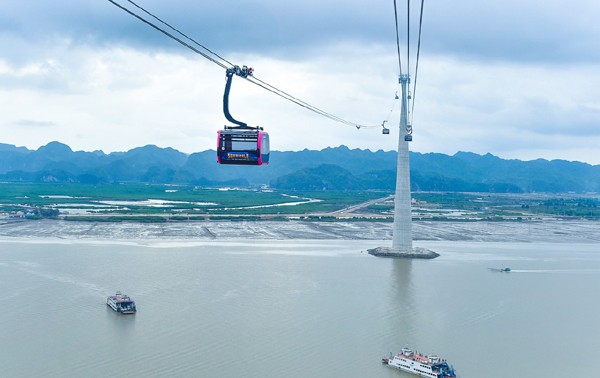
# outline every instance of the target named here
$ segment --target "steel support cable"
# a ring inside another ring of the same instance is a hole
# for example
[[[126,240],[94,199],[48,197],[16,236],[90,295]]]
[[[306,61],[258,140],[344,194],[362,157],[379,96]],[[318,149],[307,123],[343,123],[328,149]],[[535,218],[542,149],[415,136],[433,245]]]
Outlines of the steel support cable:
[[[374,128],[380,126],[364,125],[356,124],[324,111],[305,102],[300,100],[273,86],[262,81],[259,83],[249,78],[260,80],[252,76],[245,78],[249,81],[285,99],[325,117],[337,122],[358,128]],[[224,64],[211,57],[156,25],[112,0],[107,0],[111,3],[151,27],[155,29],[209,60],[225,69],[229,68]],[[233,66],[233,64],[205,47],[186,35],[151,13],[147,11],[142,7],[129,0],[126,0],[141,10],[186,38],[229,64]]]
[[[172,30],[176,32],[180,35],[189,40],[206,51],[220,59],[228,64],[232,67],[235,65],[226,59],[222,57],[208,48],[182,32],[157,16],[152,13],[148,11],[131,0],[126,0],[134,6],[155,19]]]
[[[419,24],[418,42],[417,49],[416,59],[415,76],[413,86],[412,100],[411,119],[412,124],[412,117],[414,110],[414,108],[416,93],[418,73],[419,61],[421,41],[422,22],[423,18],[424,0],[421,0],[421,4]]]
[[[112,0],[106,0],[108,1],[129,14],[146,24],[162,33],[183,45],[184,46],[201,55],[207,59],[220,66],[225,69],[229,68],[224,64],[220,62],[192,46],[149,21],[131,11]]]
[[[298,105],[308,110],[337,122],[352,126],[358,129],[363,128],[373,128],[380,127],[378,124],[377,126],[371,125],[362,125],[351,122],[343,119],[332,114],[326,112],[307,103],[292,96],[288,95],[284,92],[279,90],[260,80],[253,76],[249,77],[245,78],[252,83],[272,93]]]
[[[407,74],[410,78],[410,4],[411,0],[407,0]]]
[[[399,67],[399,74],[402,75],[401,57],[400,50],[399,34],[398,23],[398,17],[396,0],[394,0],[394,11],[395,21],[396,33],[397,51]]]
[[[388,115],[384,121],[384,123],[388,122],[391,115],[394,111],[396,107],[397,102],[398,104],[398,100],[399,99],[395,98],[390,109],[388,113]],[[380,124],[379,126],[381,126]]]
[[[290,94],[271,85],[265,82],[254,76],[248,78],[250,82],[270,91],[307,109],[331,119],[357,128],[373,128],[380,127],[380,125],[364,125],[351,122],[327,112],[314,106],[307,103]]]

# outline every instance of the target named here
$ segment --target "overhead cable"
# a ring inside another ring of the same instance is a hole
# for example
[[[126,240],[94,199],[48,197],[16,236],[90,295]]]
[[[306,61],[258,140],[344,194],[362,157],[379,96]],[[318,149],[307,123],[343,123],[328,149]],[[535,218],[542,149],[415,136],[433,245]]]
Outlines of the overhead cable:
[[[399,70],[399,74],[402,75],[402,68],[401,59],[400,46],[399,35],[398,20],[398,16],[396,0],[394,0],[394,6],[395,26],[396,34],[397,50],[398,60]]]
[[[407,73],[410,77],[410,6],[411,0],[407,0],[407,69]]]
[[[419,27],[418,40],[416,60],[415,75],[413,86],[412,101],[411,118],[413,113],[415,101],[417,84],[419,61],[421,41],[422,23],[423,18],[424,0],[421,0],[420,16],[419,23]],[[412,118],[411,121],[412,124]]]
[[[108,1],[129,14],[146,24],[162,33],[178,42],[184,46],[201,55],[207,59],[220,66],[226,70],[227,66],[211,57],[206,54],[180,39],[154,24],[124,7],[112,0],[106,0]]]
[[[131,0],[126,0],[140,10],[150,16],[177,33],[182,37],[206,51],[202,51],[172,34],[136,13],[112,0],[106,0],[127,13],[179,43],[212,62],[227,70],[230,66],[234,66],[233,64],[216,53],[201,44],[145,9]],[[371,128],[380,127],[380,125],[363,125],[349,121],[322,110],[299,99],[282,90],[279,89],[253,76],[249,76],[244,78],[250,82],[279,96],[308,110],[337,122],[352,126],[358,129],[363,128]]]
[[[208,48],[182,32],[165,21],[153,14],[148,11],[131,0],[126,0],[133,5],[158,21],[164,25],[165,25],[185,38],[191,41],[198,46],[202,48],[228,64],[232,67],[235,65],[226,59],[222,57]]]
[[[265,82],[254,76],[246,78],[251,82],[262,87],[263,88],[279,96],[295,103],[303,107],[316,113],[326,117],[332,120],[352,126],[356,127],[357,129],[364,128],[376,128],[380,125],[360,125],[343,119],[339,117],[327,112],[307,103],[293,96],[288,93],[277,88]]]

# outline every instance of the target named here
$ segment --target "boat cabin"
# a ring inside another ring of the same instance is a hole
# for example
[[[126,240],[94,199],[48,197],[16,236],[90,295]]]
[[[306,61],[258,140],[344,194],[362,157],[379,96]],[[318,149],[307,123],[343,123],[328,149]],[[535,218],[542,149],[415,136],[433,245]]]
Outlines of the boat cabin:
[[[135,313],[136,311],[136,307],[134,302],[130,300],[124,300],[122,301],[117,303],[116,306],[118,310],[118,312],[125,313]]]

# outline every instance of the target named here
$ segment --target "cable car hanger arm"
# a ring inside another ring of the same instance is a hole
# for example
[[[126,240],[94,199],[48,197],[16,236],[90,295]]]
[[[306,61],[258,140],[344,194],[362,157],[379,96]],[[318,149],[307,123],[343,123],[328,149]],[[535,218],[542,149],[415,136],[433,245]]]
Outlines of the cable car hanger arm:
[[[239,128],[251,128],[245,123],[237,120],[232,117],[229,111],[229,97],[232,81],[234,74],[239,76],[243,78],[247,78],[248,76],[252,76],[253,69],[246,66],[240,67],[236,65],[233,67],[226,69],[226,75],[227,79],[224,93],[223,102],[223,110],[225,117],[228,121],[233,123],[239,125]]]

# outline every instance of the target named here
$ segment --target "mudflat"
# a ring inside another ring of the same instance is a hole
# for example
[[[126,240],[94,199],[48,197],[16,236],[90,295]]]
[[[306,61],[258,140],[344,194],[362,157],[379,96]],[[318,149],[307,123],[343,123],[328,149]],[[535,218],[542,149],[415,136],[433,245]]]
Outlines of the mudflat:
[[[78,222],[59,220],[2,220],[0,224],[0,238],[108,239],[117,240],[150,239],[201,240],[265,239],[270,240],[389,240],[392,236],[392,223],[380,222],[346,222],[342,221],[328,222],[294,220],[284,221],[180,221],[157,223],[125,222]],[[549,219],[551,220],[512,222],[508,221],[496,222],[477,221],[472,222],[412,221],[413,240],[507,242],[572,242],[591,243],[600,242],[600,224],[594,221]]]

